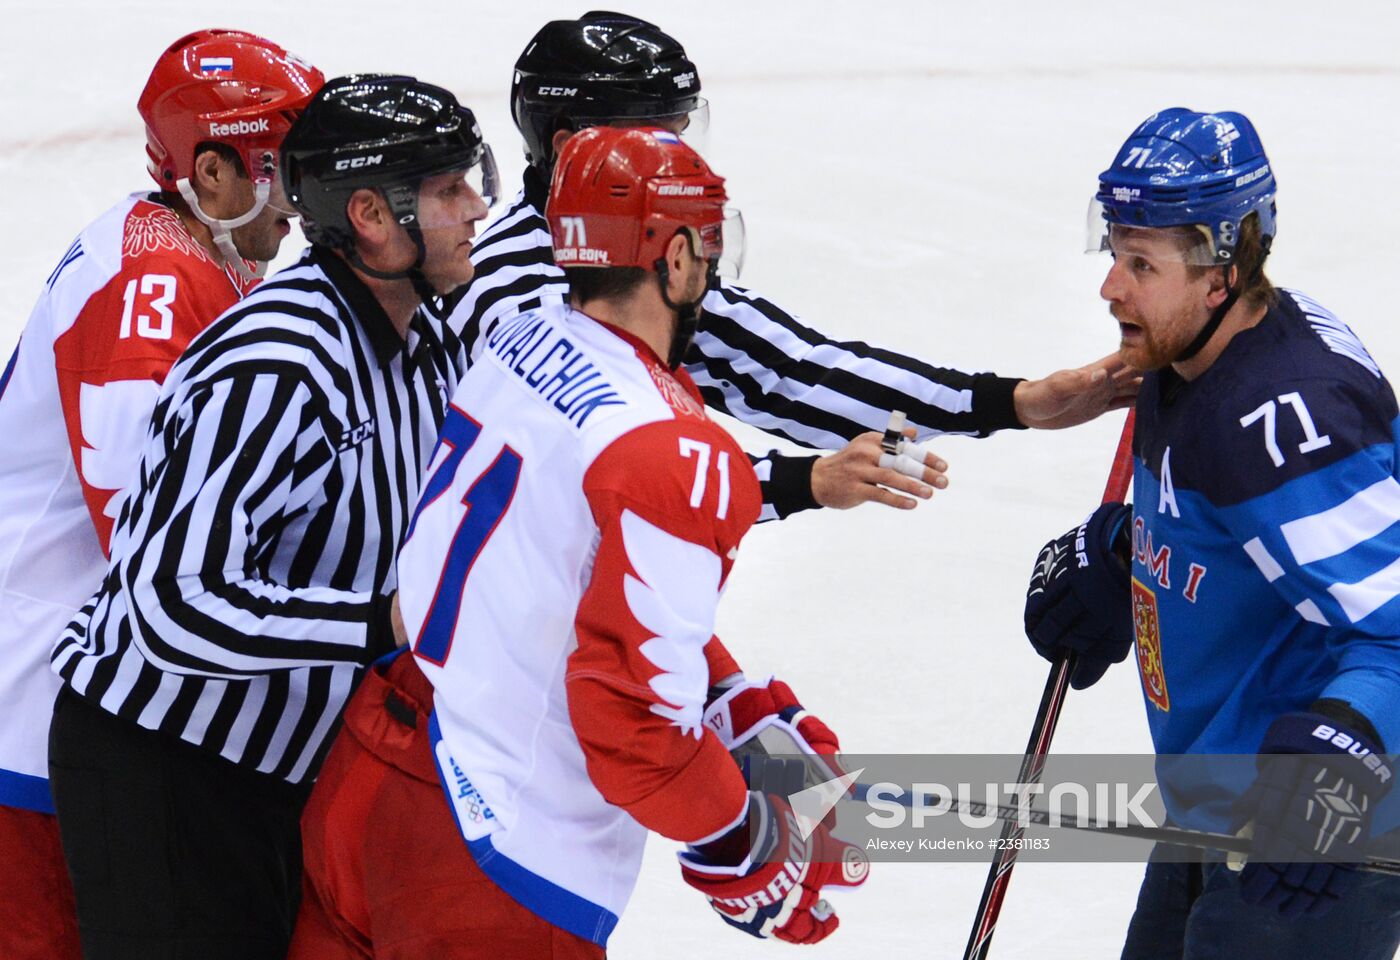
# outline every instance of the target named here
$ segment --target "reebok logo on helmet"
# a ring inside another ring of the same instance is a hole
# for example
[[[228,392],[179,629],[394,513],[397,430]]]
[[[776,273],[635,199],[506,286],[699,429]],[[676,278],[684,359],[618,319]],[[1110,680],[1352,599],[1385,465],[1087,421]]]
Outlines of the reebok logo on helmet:
[[[253,121],[245,121],[241,120],[230,123],[209,123],[209,136],[221,137],[244,135],[269,132],[269,121],[266,117]]]

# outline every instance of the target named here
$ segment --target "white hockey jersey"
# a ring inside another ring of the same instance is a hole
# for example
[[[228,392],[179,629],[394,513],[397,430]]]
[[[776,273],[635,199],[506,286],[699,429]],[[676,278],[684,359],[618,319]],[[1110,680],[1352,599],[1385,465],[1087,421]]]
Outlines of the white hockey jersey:
[[[444,788],[466,842],[482,870],[519,902],[554,925],[604,945],[635,884],[648,829],[688,842],[711,837],[739,823],[748,793],[737,766],[701,719],[708,687],[738,669],[712,634],[717,602],[742,536],[760,513],[759,484],[746,457],[728,433],[708,419],[687,373],[671,373],[643,341],[560,305],[525,313],[498,326],[458,389],[399,558],[399,602],[417,661],[436,690],[432,734]]]
[[[80,605],[92,595],[106,570],[106,549],[127,482],[132,481],[160,382],[192,337],[241,297],[250,284],[214,262],[170,209],[139,194],[124,199],[83,230],[48,278],[0,382],[0,435],[5,441],[0,462],[0,804],[52,813],[46,763],[49,722],[60,682],[48,665],[54,642]]]

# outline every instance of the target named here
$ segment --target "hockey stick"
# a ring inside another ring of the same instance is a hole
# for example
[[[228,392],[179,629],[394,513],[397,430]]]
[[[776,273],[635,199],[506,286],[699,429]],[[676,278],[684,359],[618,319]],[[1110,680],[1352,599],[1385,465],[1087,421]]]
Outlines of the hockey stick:
[[[985,960],[1018,853],[1017,841],[1024,833],[1024,828],[1013,820],[1004,822],[989,870],[963,960]],[[1030,784],[1039,781],[1068,687],[1073,658],[1066,654],[1056,659],[1050,670],[1017,779],[1017,783]],[[1135,411],[1130,408],[1121,433],[1102,502],[1121,502],[1125,499],[1132,474],[1131,448]]]
[[[1066,818],[1054,823],[1048,811],[990,804],[973,800],[961,803],[955,799],[926,794],[920,797],[920,805],[928,808],[943,807],[942,812],[967,814],[976,817],[990,816],[1017,826],[1018,834],[1025,832],[1021,822],[1054,829],[1073,829],[1198,849],[1228,853],[1249,854],[1251,840],[1232,834],[1169,827],[1150,827],[1112,822],[1103,824],[1079,823]],[[1373,856],[1355,865],[1358,869],[1389,875],[1400,876],[1400,861]],[[869,802],[870,784],[857,783],[852,786],[853,798],[859,802]],[[915,804],[914,797],[906,793],[896,797],[885,798],[885,802],[895,803],[912,808]]]

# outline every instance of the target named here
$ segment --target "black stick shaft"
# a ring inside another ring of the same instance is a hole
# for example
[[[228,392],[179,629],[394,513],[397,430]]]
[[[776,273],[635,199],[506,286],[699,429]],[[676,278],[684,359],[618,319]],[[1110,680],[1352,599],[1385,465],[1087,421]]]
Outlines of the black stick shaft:
[[[998,847],[995,851],[964,955],[964,960],[986,960],[1018,851],[1015,842],[1025,831],[1012,821],[1004,822]],[[1018,782],[1026,784],[1038,782],[1069,686],[1069,678],[1073,663],[1071,656],[1062,656],[1052,664],[1022,763]],[[1122,502],[1126,496],[1132,473],[1131,443],[1135,417],[1130,408],[1122,430],[1104,493],[1103,502]]]
[[[1171,827],[1146,826],[1113,822],[1102,824],[1080,822],[1075,818],[1053,819],[1048,811],[973,801],[963,803],[953,798],[927,794],[920,797],[920,805],[927,807],[942,807],[946,813],[955,814],[962,812],[977,817],[991,816],[1016,826],[1018,836],[1026,830],[1020,823],[1054,829],[1071,829],[1211,851],[1246,854],[1250,851],[1250,839],[1230,834]],[[1369,855],[1365,860],[1355,865],[1360,869],[1390,875],[1400,875],[1400,861]],[[857,782],[852,788],[854,800],[867,803],[871,785]],[[885,801],[911,807],[915,806],[915,798],[906,792]]]

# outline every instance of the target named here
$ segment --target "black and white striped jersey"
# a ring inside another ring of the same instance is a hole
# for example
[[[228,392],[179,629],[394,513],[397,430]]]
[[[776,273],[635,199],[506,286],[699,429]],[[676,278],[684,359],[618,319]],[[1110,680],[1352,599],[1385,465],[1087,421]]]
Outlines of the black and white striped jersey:
[[[939,367],[862,342],[833,342],[758,294],[727,283],[708,293],[686,366],[709,405],[754,426],[809,447],[835,450],[863,431],[885,430],[891,409],[903,409],[922,439],[942,434],[987,435],[999,429],[1020,427],[1011,397],[1017,380],[986,373],[971,374]],[[542,213],[548,189],[533,169],[525,171],[524,187],[509,209],[485,231],[474,247],[475,279],[452,305],[451,322],[475,355],[482,337],[502,319],[542,304],[567,301],[568,288],[562,271],[554,265],[548,225]]]
[[[53,668],[76,691],[117,715],[210,749],[243,766],[295,782],[315,773],[362,665],[390,646],[386,600],[396,586],[394,557],[466,356],[462,342],[426,310],[415,315],[406,343],[356,275],[336,255],[314,248],[229,310],[193,342],[166,379],[145,442],[137,484],[125,503],[114,534],[108,577],[63,633],[53,655]]]

